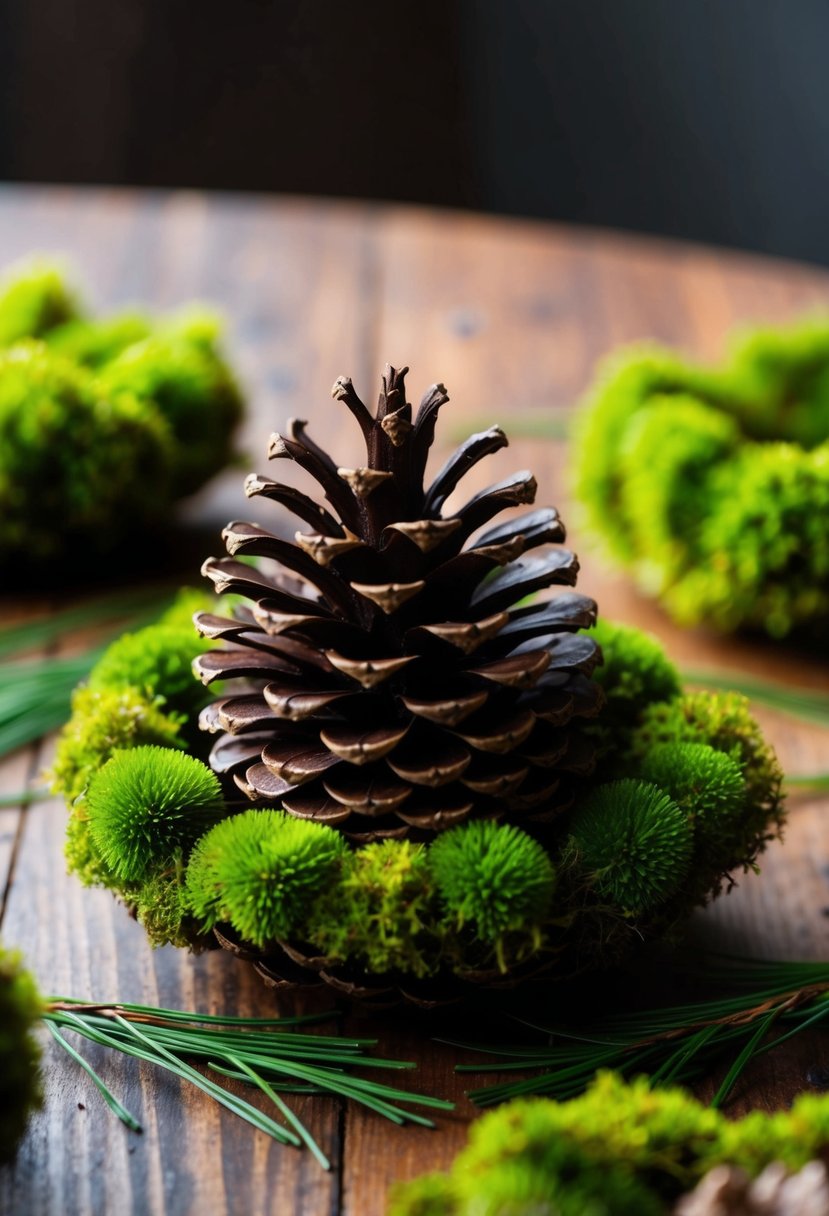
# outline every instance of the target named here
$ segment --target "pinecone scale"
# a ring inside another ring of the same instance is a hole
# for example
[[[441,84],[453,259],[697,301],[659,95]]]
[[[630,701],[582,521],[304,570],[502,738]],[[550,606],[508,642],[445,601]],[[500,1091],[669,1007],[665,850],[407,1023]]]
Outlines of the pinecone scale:
[[[203,711],[201,726],[218,734],[210,762],[255,803],[282,805],[290,814],[337,826],[357,841],[445,829],[473,815],[552,819],[572,801],[575,780],[592,769],[592,750],[576,725],[599,709],[601,692],[589,677],[600,655],[594,641],[576,631],[595,621],[595,602],[570,590],[545,601],[526,603],[526,597],[551,587],[573,587],[579,568],[574,554],[561,546],[566,532],[554,508],[535,509],[487,527],[504,510],[533,504],[537,486],[530,472],[519,473],[475,494],[459,510],[443,515],[446,501],[477,462],[508,444],[497,427],[471,436],[426,486],[423,479],[439,409],[449,399],[442,385],[431,386],[415,415],[405,396],[405,370],[387,368],[376,414],[372,416],[347,379],[337,380],[332,395],[350,409],[366,438],[366,466],[341,468],[307,435],[304,422],[292,420],[287,436],[273,435],[268,455],[297,462],[320,485],[328,507],[289,486],[253,474],[246,482],[247,495],[266,497],[291,511],[308,527],[289,542],[252,523],[233,522],[223,532],[229,557],[208,560],[203,569],[218,591],[237,593],[251,603],[232,619],[200,613],[196,623],[204,636],[224,643],[195,661],[202,681],[244,680],[243,690],[221,697]]]

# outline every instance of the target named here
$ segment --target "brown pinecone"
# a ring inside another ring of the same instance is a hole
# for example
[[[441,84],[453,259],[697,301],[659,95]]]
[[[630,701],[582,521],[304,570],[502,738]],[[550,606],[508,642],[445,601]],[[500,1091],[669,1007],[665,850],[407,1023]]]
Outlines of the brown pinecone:
[[[386,368],[376,414],[372,417],[346,377],[337,380],[331,394],[351,411],[362,431],[368,456],[364,468],[341,468],[307,435],[303,421],[290,420],[287,436],[272,435],[268,457],[295,461],[317,481],[330,505],[326,508],[295,488],[253,474],[245,491],[285,506],[311,529],[297,532],[294,545],[251,523],[233,522],[222,533],[230,558],[209,559],[202,569],[220,591],[240,594],[252,602],[232,620],[201,613],[196,619],[202,635],[226,642],[197,659],[195,669],[204,683],[245,677],[248,689],[218,699],[202,714],[202,728],[221,733],[210,754],[215,771],[231,775],[250,801],[281,805],[293,815],[340,827],[355,841],[445,828],[476,814],[550,820],[572,801],[575,780],[593,767],[592,749],[573,721],[596,714],[602,693],[589,677],[599,657],[596,643],[576,631],[595,621],[596,603],[572,592],[525,605],[524,598],[550,585],[575,585],[579,562],[570,551],[556,546],[566,534],[555,508],[543,508],[488,526],[500,512],[535,501],[536,480],[525,470],[474,495],[456,511],[443,515],[445,501],[474,464],[508,444],[497,426],[468,438],[424,489],[425,468],[439,410],[449,398],[442,384],[429,387],[415,416],[405,394],[405,369]],[[257,569],[237,559],[242,555],[270,559]]]
[[[754,1180],[750,1180],[742,1170],[723,1165],[713,1168],[700,1182],[694,1190],[680,1200],[674,1210],[675,1216],[829,1216],[829,1176],[824,1162],[813,1160],[796,1173],[789,1173],[783,1165],[778,1163],[770,1165]]]

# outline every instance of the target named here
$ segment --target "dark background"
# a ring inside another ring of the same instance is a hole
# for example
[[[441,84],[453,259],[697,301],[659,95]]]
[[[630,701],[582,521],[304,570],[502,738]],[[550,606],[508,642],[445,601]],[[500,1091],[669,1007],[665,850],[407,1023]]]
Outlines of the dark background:
[[[829,4],[824,0],[416,0],[365,0],[0,0],[0,178],[13,180],[165,185],[398,199],[648,231],[829,262]]]

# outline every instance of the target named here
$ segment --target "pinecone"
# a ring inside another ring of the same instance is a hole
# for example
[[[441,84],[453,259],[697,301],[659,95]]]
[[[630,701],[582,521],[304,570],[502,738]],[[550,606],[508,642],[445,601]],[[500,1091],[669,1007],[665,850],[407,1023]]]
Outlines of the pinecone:
[[[770,1164],[755,1180],[750,1180],[742,1170],[726,1165],[717,1166],[707,1173],[694,1190],[680,1200],[674,1210],[676,1216],[825,1216],[829,1211],[829,1175],[823,1161],[813,1160],[796,1173],[789,1173],[781,1163]]]
[[[508,443],[497,426],[469,437],[424,489],[424,473],[439,411],[449,397],[440,383],[428,389],[415,416],[405,398],[405,369],[386,368],[374,418],[345,378],[337,379],[331,394],[351,411],[362,431],[368,456],[364,468],[341,468],[306,434],[304,421],[290,420],[287,437],[273,434],[268,457],[293,460],[320,484],[331,510],[294,488],[253,474],[246,481],[247,496],[264,496],[287,508],[310,528],[289,542],[252,523],[232,522],[222,533],[230,558],[209,559],[202,568],[219,592],[238,593],[252,602],[230,619],[200,613],[195,620],[202,635],[226,642],[197,659],[193,667],[204,683],[245,677],[247,688],[214,701],[201,715],[202,729],[221,733],[210,754],[213,769],[232,778],[250,801],[281,806],[295,816],[337,826],[356,841],[443,829],[472,816],[505,816],[520,822],[551,820],[571,803],[578,778],[590,772],[594,752],[574,723],[597,714],[602,693],[589,677],[600,655],[593,640],[575,632],[595,621],[596,603],[571,591],[527,605],[524,598],[550,585],[574,585],[579,565],[573,552],[553,546],[527,559],[527,552],[562,541],[566,533],[555,508],[545,508],[513,517],[481,532],[501,511],[534,502],[537,481],[525,470],[474,495],[456,511],[443,515],[444,504],[470,468]],[[238,560],[241,555],[271,559],[257,568]]]

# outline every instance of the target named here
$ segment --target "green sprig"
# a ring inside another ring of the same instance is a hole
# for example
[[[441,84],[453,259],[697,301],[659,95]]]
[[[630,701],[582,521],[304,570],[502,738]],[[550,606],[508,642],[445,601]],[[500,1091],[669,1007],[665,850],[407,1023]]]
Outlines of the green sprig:
[[[469,1095],[477,1105],[488,1106],[520,1096],[543,1093],[562,1101],[584,1091],[598,1069],[612,1069],[627,1077],[645,1073],[657,1084],[685,1084],[704,1076],[713,1062],[725,1056],[732,1062],[711,1105],[722,1106],[749,1062],[813,1025],[829,1019],[829,964],[773,962],[724,958],[708,960],[695,976],[731,989],[732,994],[681,1005],[630,1012],[618,1012],[586,1025],[555,1024],[531,1026],[547,1040],[537,1046],[466,1046],[498,1058],[494,1065],[458,1065],[458,1072],[543,1070],[532,1078],[475,1089]],[[774,1028],[781,1032],[770,1039]]]
[[[110,1108],[131,1130],[140,1130],[140,1125],[64,1036],[71,1031],[91,1042],[161,1067],[205,1092],[208,1096],[277,1141],[297,1147],[304,1143],[326,1170],[331,1164],[306,1127],[275,1090],[324,1094],[350,1099],[399,1124],[410,1122],[434,1128],[433,1120],[407,1109],[414,1104],[435,1111],[450,1111],[454,1103],[350,1075],[354,1067],[408,1070],[415,1067],[411,1062],[368,1056],[377,1040],[301,1033],[295,1028],[330,1018],[328,1014],[289,1018],[250,1018],[204,1015],[134,1004],[97,1004],[52,996],[42,1017],[59,1045],[88,1072]],[[213,1073],[245,1081],[265,1095],[289,1125],[285,1127],[246,1100],[230,1092],[192,1066],[190,1059],[202,1060]]]

